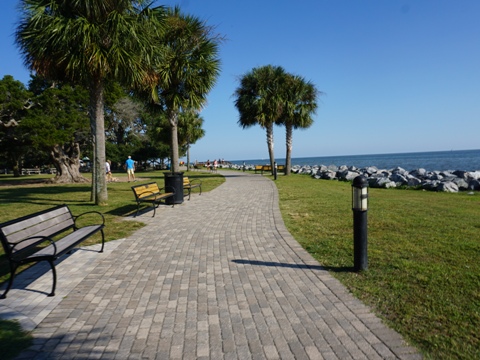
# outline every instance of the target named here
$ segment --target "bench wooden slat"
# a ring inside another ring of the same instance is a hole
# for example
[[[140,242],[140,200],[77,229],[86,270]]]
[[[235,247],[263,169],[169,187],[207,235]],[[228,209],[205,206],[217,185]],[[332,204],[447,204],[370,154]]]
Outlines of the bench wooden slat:
[[[97,225],[93,226],[87,226],[80,229],[71,233],[59,240],[55,242],[55,248],[52,244],[31,255],[26,258],[33,259],[37,257],[53,256],[58,257],[69,251],[78,244],[95,233],[101,230],[101,227]]]
[[[56,218],[62,215],[66,215],[66,218],[71,217],[69,210],[62,207],[60,208],[56,208],[49,212],[41,212],[29,215],[23,217],[6,223],[2,225],[2,232],[7,235],[11,235],[11,234],[23,229],[28,228],[34,225],[48,220],[54,218]]]
[[[34,219],[30,219],[27,221],[20,223],[28,227],[23,229],[19,229],[15,232],[8,234],[7,235],[10,243],[16,243],[21,240],[29,237],[36,236],[48,236],[52,237],[64,231],[69,228],[73,228],[74,222],[71,216],[64,213],[59,216],[47,219],[47,220],[29,226]]]

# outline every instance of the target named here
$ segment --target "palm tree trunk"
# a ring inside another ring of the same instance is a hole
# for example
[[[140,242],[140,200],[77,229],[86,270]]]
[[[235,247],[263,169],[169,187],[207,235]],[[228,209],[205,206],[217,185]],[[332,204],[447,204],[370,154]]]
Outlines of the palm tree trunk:
[[[92,183],[94,199],[93,200],[96,205],[106,205],[108,200],[108,196],[105,172],[105,163],[106,159],[105,152],[105,138],[104,115],[104,86],[101,79],[94,79],[91,83],[91,94],[90,92],[92,106],[91,113],[91,125],[93,130],[94,146],[93,172],[92,177]]]
[[[190,169],[190,144],[188,140],[187,141],[187,171],[191,170]]]
[[[291,164],[291,158],[293,139],[293,129],[292,125],[285,125],[286,127],[286,158],[285,171],[285,175],[289,175],[290,174]]]
[[[172,173],[174,173],[179,172],[179,168],[178,135],[178,127],[177,114],[174,112],[172,112],[169,118],[171,129],[171,169]]]
[[[267,140],[268,149],[269,153],[270,163],[272,171],[272,175],[273,173],[275,159],[274,154],[274,148],[273,129],[273,122],[272,124],[268,124],[266,128]]]

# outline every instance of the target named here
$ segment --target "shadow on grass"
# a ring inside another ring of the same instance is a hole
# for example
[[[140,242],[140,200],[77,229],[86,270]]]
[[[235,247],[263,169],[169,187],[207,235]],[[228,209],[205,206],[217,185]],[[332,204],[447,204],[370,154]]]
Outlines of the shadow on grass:
[[[22,350],[26,349],[32,345],[33,341],[32,337],[29,333],[22,330],[20,324],[15,321],[0,320],[0,353],[2,354],[2,358],[6,360],[8,359],[12,359],[19,354]]]
[[[135,215],[137,209],[137,205],[134,204],[130,205],[126,205],[118,207],[115,208],[104,213],[108,214],[121,217],[126,217]],[[149,209],[153,211],[152,207],[150,205]],[[142,208],[139,213],[140,214],[142,210]]]
[[[91,187],[89,186],[76,186],[72,187],[66,186],[60,186],[55,185],[55,186],[24,187],[4,189],[0,192],[0,202],[7,202],[11,203],[16,202],[23,202],[21,203],[29,202],[36,203],[39,201],[48,201],[48,204],[56,203],[55,199],[59,194],[78,193],[82,193],[90,191]],[[57,200],[62,203],[75,202],[73,203],[86,202],[77,199],[69,201],[62,198],[62,200]]]
[[[89,351],[81,354],[80,358],[86,359],[89,353],[95,353],[95,348],[97,343],[109,344],[112,339],[115,326],[112,331],[107,333],[105,327],[97,326],[93,326],[91,331],[97,335],[90,338],[85,338],[84,336],[72,337],[70,332],[60,329],[56,331],[54,335],[38,333],[35,336],[35,345],[30,333],[22,330],[19,324],[14,321],[0,320],[0,351],[3,360],[13,359],[19,355],[21,359],[36,358],[46,359],[75,358],[79,358],[78,348],[86,349]],[[102,358],[116,358],[119,354],[113,350],[105,349],[101,351]],[[65,349],[64,344],[70,345]]]

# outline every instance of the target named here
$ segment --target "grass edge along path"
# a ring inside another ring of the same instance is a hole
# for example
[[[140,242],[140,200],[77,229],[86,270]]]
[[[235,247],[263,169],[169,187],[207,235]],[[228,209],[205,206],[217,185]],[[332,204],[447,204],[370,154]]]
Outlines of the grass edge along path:
[[[281,213],[286,226],[294,238],[356,296],[369,306],[394,329],[420,349],[427,359],[480,359],[480,253],[480,193],[441,193],[394,189],[369,189],[368,234],[368,269],[360,273],[353,272],[353,216],[351,208],[351,183],[314,179],[307,175],[279,176],[276,183],[279,192]]]

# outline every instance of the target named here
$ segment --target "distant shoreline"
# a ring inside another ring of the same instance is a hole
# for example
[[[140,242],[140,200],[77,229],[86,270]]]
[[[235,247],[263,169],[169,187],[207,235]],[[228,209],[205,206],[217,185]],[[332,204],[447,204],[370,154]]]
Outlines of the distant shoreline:
[[[440,151],[420,152],[398,153],[385,154],[328,156],[318,157],[296,157],[292,158],[292,165],[307,166],[333,165],[340,166],[353,166],[360,168],[374,166],[380,169],[392,169],[398,167],[408,170],[413,170],[423,168],[429,171],[459,170],[470,171],[480,170],[480,149],[474,150],[454,150]],[[233,164],[240,165],[244,163],[248,165],[261,165],[270,163],[268,158],[266,159],[236,160],[228,161]],[[276,158],[277,164],[285,164],[285,158]]]
[[[358,154],[344,155],[327,155],[317,156],[295,157],[291,159],[302,159],[325,158],[339,158],[346,157],[344,158],[359,157],[365,157],[388,156],[405,156],[419,154],[432,154],[454,152],[480,152],[480,149],[470,149],[456,150],[450,149],[452,150],[438,150],[434,151],[414,152],[387,153]],[[228,160],[227,162],[233,163],[237,164],[237,163],[257,161],[262,161],[269,162],[269,158],[246,160]],[[276,158],[277,162],[287,160],[284,158]]]

